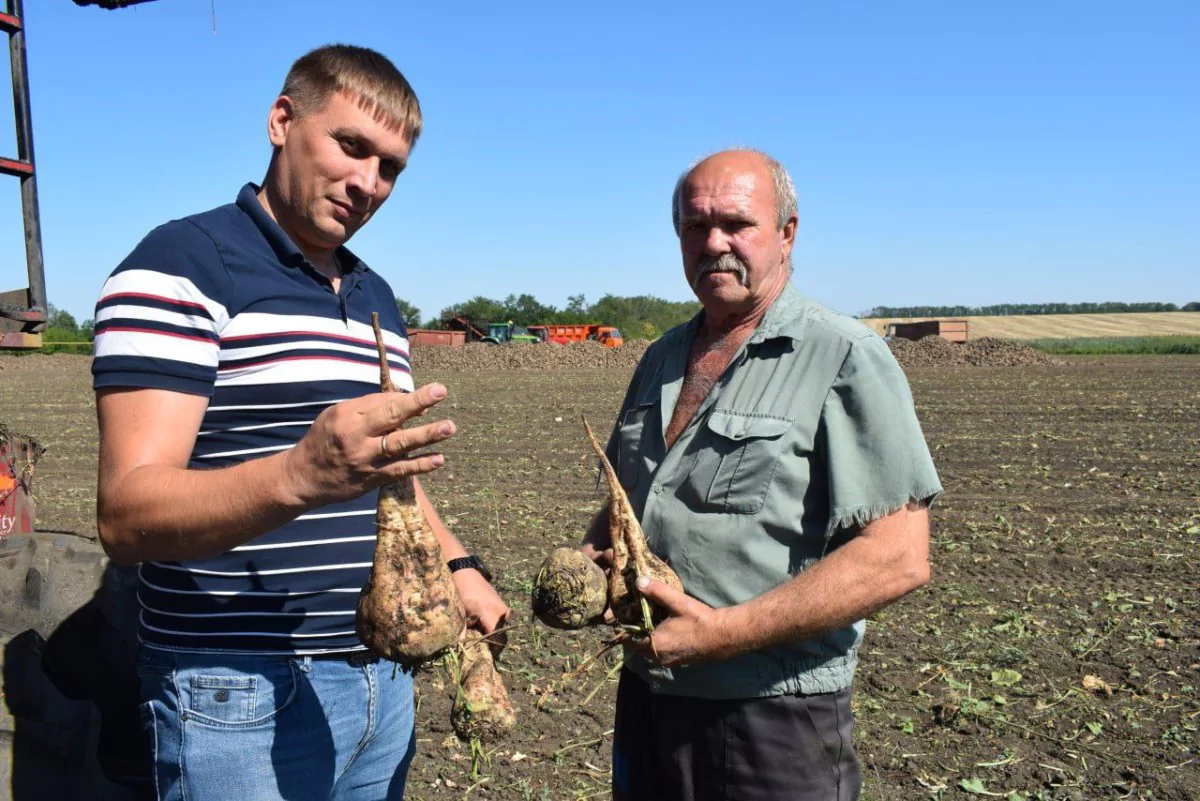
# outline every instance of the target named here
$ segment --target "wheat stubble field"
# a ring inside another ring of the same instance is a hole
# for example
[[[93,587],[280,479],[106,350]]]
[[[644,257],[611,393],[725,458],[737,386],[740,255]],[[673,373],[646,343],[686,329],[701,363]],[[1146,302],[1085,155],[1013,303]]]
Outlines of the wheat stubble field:
[[[1200,312],[1153,312],[1147,313],[1036,315],[1025,315],[968,317],[971,338],[988,337],[1023,340],[1106,337],[1138,337],[1147,336],[1200,335]],[[888,323],[942,318],[873,318],[860,320],[882,335]]]

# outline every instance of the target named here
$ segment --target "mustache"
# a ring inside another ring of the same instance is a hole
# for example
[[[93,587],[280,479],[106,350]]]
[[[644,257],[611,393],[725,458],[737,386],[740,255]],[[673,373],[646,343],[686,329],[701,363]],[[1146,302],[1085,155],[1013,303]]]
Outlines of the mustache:
[[[746,264],[735,254],[731,252],[715,256],[705,256],[699,261],[696,276],[692,283],[692,289],[695,290],[701,278],[706,275],[713,272],[727,272],[736,273],[740,284],[744,287],[748,287],[748,272]]]

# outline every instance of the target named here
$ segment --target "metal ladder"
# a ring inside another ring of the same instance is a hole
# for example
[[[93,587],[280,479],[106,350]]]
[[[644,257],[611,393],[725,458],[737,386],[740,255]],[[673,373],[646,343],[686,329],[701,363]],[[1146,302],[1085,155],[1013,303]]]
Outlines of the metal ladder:
[[[0,350],[40,348],[48,313],[36,179],[22,0],[6,0],[6,12],[0,13],[0,27],[9,37],[16,132],[17,155],[16,159],[0,158],[0,173],[20,178],[28,281],[28,287],[0,293]]]

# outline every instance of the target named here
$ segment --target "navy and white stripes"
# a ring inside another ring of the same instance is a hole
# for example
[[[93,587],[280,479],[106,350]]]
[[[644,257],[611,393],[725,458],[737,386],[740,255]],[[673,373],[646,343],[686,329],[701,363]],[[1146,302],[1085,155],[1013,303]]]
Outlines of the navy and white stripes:
[[[380,312],[394,382],[403,389],[412,389],[406,333],[389,286],[345,249],[339,252],[345,270],[339,293],[311,267],[257,201],[253,185],[245,187],[236,203],[162,226],[151,233],[107,280],[96,308],[95,386],[152,388],[210,396],[189,465],[196,469],[225,467],[292,448],[322,411],[337,402],[378,391],[378,359],[369,315]],[[185,562],[152,562],[141,565],[142,640],[162,648],[307,653],[362,647],[354,632],[355,604],[373,558],[375,492],[360,498],[316,510],[217,557]]]

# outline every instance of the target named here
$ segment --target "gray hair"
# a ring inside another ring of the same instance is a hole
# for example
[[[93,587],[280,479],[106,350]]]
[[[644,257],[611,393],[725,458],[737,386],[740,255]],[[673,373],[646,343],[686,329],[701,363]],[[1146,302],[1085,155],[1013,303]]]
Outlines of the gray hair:
[[[794,184],[785,167],[772,157],[764,152],[748,147],[732,148],[736,152],[744,152],[756,154],[765,161],[771,174],[775,200],[777,230],[781,230],[789,219],[798,215],[798,202]],[[672,222],[677,235],[680,233],[680,205],[682,188],[687,178],[699,163],[716,154],[714,153],[693,162],[677,179],[672,196]]]

